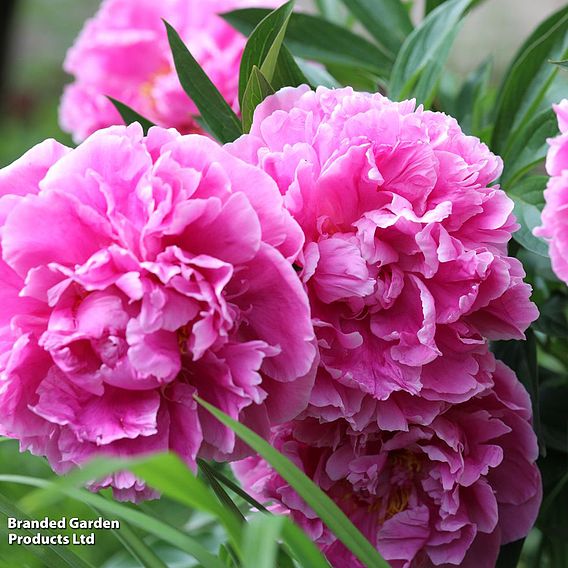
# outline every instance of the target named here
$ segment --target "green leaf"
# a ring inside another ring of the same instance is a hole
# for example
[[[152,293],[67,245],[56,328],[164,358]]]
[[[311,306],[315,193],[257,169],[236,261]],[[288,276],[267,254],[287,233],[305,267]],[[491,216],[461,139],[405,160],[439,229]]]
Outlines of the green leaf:
[[[210,473],[219,481],[233,492],[238,495],[247,502],[253,507],[264,513],[271,514],[265,506],[256,500],[240,487],[220,472],[214,469],[215,468],[210,468]]]
[[[119,529],[112,532],[124,547],[141,566],[145,568],[168,568],[167,566],[141,538],[136,533],[127,523],[123,521]]]
[[[447,1],[445,0],[426,0],[425,8],[425,12],[426,16],[428,14],[437,8],[445,2]]]
[[[500,553],[495,568],[517,568],[525,538],[524,538],[500,547]]]
[[[332,64],[334,65],[327,65],[328,72],[338,81],[340,85],[353,87],[356,90],[371,92],[376,92],[380,83],[377,76],[363,69],[357,69],[351,66]],[[386,83],[382,82],[383,86]]]
[[[91,564],[77,555],[69,548],[63,546],[51,545],[41,546],[33,545],[29,545],[29,550],[32,551],[37,548],[38,555],[49,568],[60,568],[64,566],[72,568],[94,568]],[[30,517],[17,507],[8,499],[4,495],[0,494],[0,517],[8,518],[9,517],[21,519],[29,519]],[[17,533],[33,536],[32,531],[18,529]],[[2,520],[2,530],[7,526],[7,521]],[[5,536],[7,540],[7,532]]]
[[[274,568],[278,550],[278,541],[280,538],[286,517],[278,516],[257,515],[250,520],[246,527],[243,537],[243,568]]]
[[[512,139],[507,151],[503,154],[504,170],[501,179],[501,183],[506,189],[511,186],[526,173],[545,160],[548,150],[547,139],[557,134],[558,126],[556,115],[551,108],[539,113],[530,120],[523,124]]]
[[[122,519],[156,537],[175,546],[198,560],[206,568],[225,568],[224,564],[207,550],[198,542],[186,534],[157,519],[129,507],[83,490],[33,477],[13,475],[0,475],[0,483],[12,483],[21,484],[56,492],[98,509],[105,513],[108,517]]]
[[[225,143],[233,141],[242,134],[242,127],[239,119],[200,66],[191,54],[173,27],[165,21],[169,42],[180,83],[184,90],[196,105],[202,118],[207,124],[210,131],[220,142]]]
[[[542,435],[547,447],[568,455],[568,420],[566,412],[566,402],[568,394],[568,384],[556,384],[552,381],[544,384],[540,392],[540,407],[542,419]]]
[[[550,63],[551,63],[558,66],[562,68],[568,68],[568,59],[564,59],[566,60],[554,61],[550,61]]]
[[[519,182],[514,185],[509,185],[507,193],[514,203],[514,213],[521,228],[513,234],[513,239],[523,247],[532,252],[544,257],[548,257],[548,246],[545,241],[533,235],[532,230],[541,224],[541,212],[544,202],[544,198],[543,194],[547,179],[545,176],[533,176]]]
[[[313,61],[317,61],[324,64],[339,64],[368,70],[382,77],[388,77],[393,60],[376,45],[343,27],[316,16],[304,14],[293,13],[288,24],[285,40],[286,44],[294,56]],[[243,34],[249,35],[256,26],[269,12],[265,9],[249,8],[229,12],[221,16]]]
[[[252,125],[254,112],[257,106],[268,96],[275,93],[275,91],[267,79],[255,64],[252,69],[243,97],[242,104],[242,112],[243,132],[248,133]]]
[[[528,250],[543,257],[548,257],[548,246],[545,241],[533,235],[533,229],[541,224],[541,209],[534,205],[525,201],[521,197],[514,195],[510,195],[514,202],[514,213],[518,221],[521,226],[519,230],[513,234],[513,239],[522,246]]]
[[[241,529],[241,521],[231,511],[220,505],[208,489],[187,467],[175,454],[157,454],[141,460],[137,460],[128,465],[128,469],[145,480],[148,484],[169,497],[189,507],[208,512],[217,517],[225,527],[237,551],[240,545]]]
[[[400,0],[342,0],[350,11],[369,32],[380,45],[384,46],[386,52],[390,54],[394,59],[404,41],[413,29],[408,12]]]
[[[538,319],[533,325],[535,329],[549,336],[563,338],[568,338],[568,298],[565,294],[559,293],[555,293],[543,303],[539,305],[540,314]]]
[[[483,102],[489,88],[490,81],[493,64],[492,58],[488,58],[468,76],[459,93],[457,98],[456,105],[457,114],[455,116],[461,126],[463,131],[469,134],[475,134],[481,129],[482,125]]]
[[[541,514],[543,517],[547,515],[552,508],[554,508],[554,502],[558,497],[568,486],[568,470],[558,482],[550,493],[548,494],[541,507]]]
[[[315,86],[324,86],[328,88],[338,88],[342,86],[326,69],[316,64],[309,62],[300,59],[296,62],[307,80],[303,81]]]
[[[117,110],[127,126],[137,121],[142,126],[144,134],[147,135],[149,129],[153,126],[156,126],[152,122],[141,115],[128,106],[121,102],[107,95],[107,97]]]
[[[289,86],[295,87],[304,84],[312,84],[312,82],[306,75],[300,65],[285,45],[281,46],[276,67],[271,81],[270,82],[275,91],[284,87]]]
[[[223,424],[235,432],[239,437],[262,457],[289,483],[344,545],[358,558],[365,564],[374,568],[388,568],[388,564],[384,561],[374,547],[351,522],[339,507],[311,480],[287,458],[276,450],[265,440],[248,428],[232,419],[221,411],[210,404],[196,397],[197,402],[207,409]]]
[[[245,519],[242,513],[233,501],[218,482],[215,473],[215,471],[206,461],[199,459],[198,464],[209,484],[217,496],[217,497],[223,506],[232,511],[235,516],[240,521],[244,523]]]
[[[286,518],[283,528],[282,534],[285,542],[288,546],[290,551],[303,567],[308,568],[329,568],[329,563],[327,562],[318,548],[306,535],[303,531],[288,518]]]
[[[530,395],[533,413],[533,427],[539,440],[541,447],[541,454],[545,451],[542,443],[541,430],[540,405],[539,390],[539,372],[537,362],[537,348],[535,335],[532,329],[530,328],[525,332],[526,338],[525,342],[514,340],[492,342],[491,347],[496,357],[503,362],[514,371],[519,379],[525,387]]]
[[[339,10],[339,6],[340,0],[315,0],[316,5],[319,12],[324,18],[330,21],[339,23],[342,19]]]
[[[176,501],[190,508],[210,513],[222,523],[237,550],[240,545],[242,527],[240,521],[233,513],[222,506],[203,482],[195,476],[175,454],[156,454],[146,458],[134,459],[119,459],[103,458],[94,460],[64,477],[59,478],[52,485],[58,488],[64,493],[67,488],[74,488],[94,479],[98,479],[117,471],[128,470],[145,480],[150,486]],[[25,502],[28,508],[36,508],[44,504],[41,493],[28,495]]]
[[[496,118],[491,147],[494,152],[500,153],[516,139],[515,129],[523,126],[526,121],[533,117],[556,75],[559,68],[546,63],[552,57],[564,54],[568,46],[568,7],[564,7],[539,25],[520,48],[504,78],[496,105]]]
[[[435,92],[435,88],[449,54],[450,49],[459,29],[459,23],[473,0],[450,0],[432,11],[416,29],[406,39],[399,52],[391,74],[389,95],[395,100],[401,100],[412,95],[420,102],[430,102]]]
[[[239,100],[242,108],[244,104],[244,96],[255,66],[260,69],[269,84],[273,78],[279,53],[293,8],[293,0],[265,16],[251,33],[243,51],[239,74]]]
[[[546,175],[537,175],[526,178],[519,182],[509,187],[507,193],[511,196],[515,196],[521,198],[526,202],[541,208],[545,204],[544,194],[544,190],[547,184],[548,178]]]

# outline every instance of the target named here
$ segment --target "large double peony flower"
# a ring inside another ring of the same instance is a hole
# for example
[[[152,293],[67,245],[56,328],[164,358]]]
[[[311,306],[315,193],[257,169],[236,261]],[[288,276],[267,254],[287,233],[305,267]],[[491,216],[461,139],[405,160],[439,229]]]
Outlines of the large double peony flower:
[[[533,524],[540,500],[540,478],[536,467],[537,447],[531,428],[529,398],[512,372],[496,362],[489,350],[489,339],[523,339],[526,328],[537,316],[520,262],[507,256],[507,243],[516,227],[511,200],[493,182],[501,173],[502,163],[478,139],[464,135],[455,120],[443,114],[424,111],[411,101],[395,103],[378,94],[356,93],[351,89],[301,88],[285,89],[264,101],[256,110],[251,132],[227,147],[231,152],[266,171],[277,182],[287,207],[304,231],[306,243],[296,262],[310,300],[321,360],[308,408],[297,420],[275,431],[273,441],[329,493],[396,568],[454,565],[493,567],[500,545],[524,536]],[[253,457],[236,468],[237,473],[258,496],[275,501],[308,527],[336,568],[355,566],[357,561],[328,532],[287,485],[262,462]],[[521,475],[518,485],[507,487],[507,477]]]
[[[307,473],[337,503],[394,568],[430,568],[434,566],[460,566],[470,568],[494,568],[501,545],[525,537],[533,525],[540,505],[541,489],[539,472],[534,463],[538,454],[535,436],[529,421],[531,414],[530,399],[514,374],[502,364],[493,362],[493,388],[464,403],[453,405],[425,425],[411,425],[407,431],[387,432],[373,428],[355,434],[342,423],[325,424],[312,418],[274,429],[273,445]],[[250,457],[233,467],[249,491],[259,499],[274,501],[274,513],[289,514],[319,545],[335,568],[363,567],[280,476],[258,457]]]
[[[564,99],[557,105],[552,105],[557,115],[560,135],[548,141],[550,146],[546,162],[546,170],[550,177],[544,194],[546,202],[542,215],[542,226],[535,229],[534,234],[549,240],[549,250],[553,270],[560,279],[568,284],[568,99]]]
[[[316,352],[307,299],[291,263],[303,245],[303,234],[284,207],[276,185],[265,173],[233,157],[208,138],[197,135],[184,136],[156,127],[145,138],[139,125],[102,129],[73,151],[51,140],[40,144],[0,173],[0,304],[0,434],[20,439],[21,448],[46,457],[59,474],[98,455],[129,456],[172,449],[194,468],[196,456],[222,460],[245,455],[232,433],[196,404],[196,394],[267,437],[271,424],[291,419],[305,407],[313,383]],[[112,485],[119,499],[134,499],[152,495],[134,476],[125,471],[101,481],[96,487]]]
[[[463,134],[455,120],[443,114],[415,109],[413,101],[394,103],[379,94],[356,93],[350,88],[331,90],[321,87],[315,92],[302,87],[285,89],[264,101],[256,110],[252,131],[227,147],[232,152],[269,173],[278,184],[286,206],[304,230],[306,243],[297,262],[309,296],[321,354],[320,370],[306,415],[327,421],[343,418],[358,432],[373,423],[386,430],[406,429],[409,422],[427,420],[447,404],[464,402],[492,385],[482,364],[488,350],[487,339],[523,339],[525,329],[537,316],[537,309],[529,300],[531,288],[523,282],[524,272],[520,261],[507,256],[507,243],[517,226],[512,212],[513,202],[497,187],[489,184],[501,174],[502,162],[477,139]]]
[[[74,77],[74,82],[66,87],[60,109],[60,122],[63,129],[71,133],[77,143],[98,129],[115,124],[122,124],[122,120],[107,96],[118,99],[158,125],[175,128],[182,133],[202,131],[194,118],[198,110],[182,89],[175,71],[162,18],[169,22],[180,34],[197,60],[230,105],[238,109],[238,71],[246,38],[231,27],[217,14],[254,5],[277,5],[275,0],[104,0],[97,14],[88,21],[65,59],[64,70]]]

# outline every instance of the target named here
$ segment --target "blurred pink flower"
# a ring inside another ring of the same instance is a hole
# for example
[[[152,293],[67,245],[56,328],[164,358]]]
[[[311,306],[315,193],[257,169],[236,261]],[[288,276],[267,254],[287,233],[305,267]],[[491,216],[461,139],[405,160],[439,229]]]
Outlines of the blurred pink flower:
[[[476,138],[464,135],[455,120],[443,114],[416,109],[413,101],[392,102],[379,94],[358,93],[349,88],[331,90],[321,87],[315,93],[305,86],[285,89],[266,99],[256,110],[251,132],[226,147],[230,152],[263,169],[277,182],[286,206],[305,231],[306,243],[297,262],[310,299],[322,360],[307,415],[327,422],[344,417],[355,431],[363,431],[370,422],[385,430],[406,430],[410,423],[425,423],[448,403],[460,403],[485,390],[491,381],[483,362],[488,339],[522,339],[529,324],[538,317],[520,261],[507,256],[507,243],[518,226],[512,214],[513,202],[493,182],[500,174],[503,162]]]
[[[63,129],[71,133],[77,143],[98,129],[115,124],[122,124],[122,120],[106,96],[111,96],[126,104],[158,125],[175,128],[184,133],[201,132],[193,117],[198,110],[182,89],[174,69],[162,18],[169,22],[180,34],[197,60],[231,106],[236,110],[238,106],[238,72],[245,38],[216,14],[250,6],[275,6],[282,2],[275,0],[104,0],[97,14],[87,22],[65,60],[63,69],[74,77],[74,82],[66,87],[60,107],[60,122]]]
[[[548,140],[549,148],[546,163],[546,168],[550,178],[544,194],[546,204],[542,213],[542,225],[534,230],[535,235],[549,240],[549,251],[553,270],[560,279],[568,284],[568,99],[564,99],[557,105],[552,105],[557,115],[560,132],[559,136]]]
[[[62,473],[97,455],[130,456],[166,450],[175,451],[193,468],[197,456],[223,460],[246,455],[246,447],[193,400],[196,394],[266,436],[271,424],[293,419],[305,406],[313,383],[315,348],[307,298],[291,264],[303,244],[302,232],[285,208],[275,183],[265,173],[233,157],[210,139],[199,135],[180,136],[177,132],[154,127],[144,139],[140,125],[112,127],[98,132],[73,151],[51,140],[40,144],[0,172],[0,303],[0,434],[19,439],[23,450],[46,456],[56,472]],[[105,479],[95,486],[113,485],[118,499],[135,499],[152,494],[132,474],[124,472]]]
[[[298,421],[274,429],[273,445],[295,463],[329,495],[376,547],[393,568],[430,568],[436,566],[458,566],[472,568],[494,568],[501,545],[523,538],[533,526],[541,500],[540,474],[535,464],[538,453],[536,439],[530,423],[531,409],[529,397],[512,371],[487,353],[488,365],[493,368],[493,387],[464,403],[453,405],[424,424],[411,426],[408,431],[391,433],[371,428],[356,434],[345,430],[345,422],[323,424],[313,419]],[[319,545],[335,568],[364,567],[336,538],[287,483],[258,457],[250,457],[232,466],[249,492],[262,502],[273,501],[273,512],[290,515]]]

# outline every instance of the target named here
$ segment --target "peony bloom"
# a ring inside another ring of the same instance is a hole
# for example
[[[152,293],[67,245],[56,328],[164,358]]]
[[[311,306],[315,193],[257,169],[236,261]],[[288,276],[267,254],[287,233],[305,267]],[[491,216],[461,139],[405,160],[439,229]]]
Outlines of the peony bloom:
[[[122,120],[106,96],[111,96],[125,103],[156,124],[167,127],[174,127],[183,133],[197,132],[201,130],[193,117],[198,111],[180,86],[173,64],[162,18],[169,22],[180,34],[197,60],[228,102],[234,108],[238,108],[238,72],[245,38],[216,14],[252,5],[277,5],[276,0],[261,1],[243,0],[104,0],[96,16],[88,21],[65,59],[64,68],[76,80],[66,87],[60,107],[60,124],[79,142],[98,129],[115,124],[122,124]]]
[[[416,109],[413,101],[392,102],[379,94],[358,93],[349,88],[331,90],[321,87],[314,92],[305,87],[286,88],[265,100],[256,110],[251,132],[226,147],[229,151],[269,173],[278,184],[286,206],[303,229],[307,241],[296,263],[309,296],[322,360],[306,416],[326,422],[344,419],[359,433],[372,423],[384,430],[408,430],[410,424],[427,424],[447,405],[465,402],[492,385],[485,363],[488,339],[520,339],[537,315],[520,261],[507,256],[507,243],[518,226],[512,214],[513,202],[493,182],[500,174],[503,162],[476,138],[464,135],[455,120],[443,114]]]
[[[246,447],[237,445],[234,434],[197,406],[193,395],[198,395],[265,436],[272,424],[290,420],[305,407],[313,382],[315,350],[308,301],[291,263],[303,244],[303,234],[284,207],[276,185],[266,174],[236,159],[212,141],[200,135],[183,135],[156,127],[144,138],[139,124],[102,129],[73,151],[51,140],[41,143],[0,173],[0,299],[0,435],[20,439],[21,449],[47,457],[54,470],[61,474],[95,456],[129,456],[165,450],[175,451],[193,468],[197,456],[218,460],[246,456]],[[119,500],[142,498],[152,494],[132,475],[125,471],[100,482],[96,487],[112,485]]]
[[[550,146],[546,162],[546,168],[550,178],[544,194],[546,204],[542,213],[542,225],[534,230],[535,235],[549,240],[549,251],[553,270],[560,279],[568,284],[568,99],[564,99],[557,105],[552,105],[557,115],[559,127],[561,134],[555,138],[547,140]]]
[[[466,402],[450,406],[426,424],[411,426],[408,431],[389,432],[372,429],[356,434],[346,431],[345,424],[324,424],[312,419],[275,428],[273,444],[318,484],[338,505],[376,547],[393,568],[424,568],[458,566],[470,568],[491,568],[495,566],[500,546],[526,536],[536,519],[541,499],[540,475],[535,463],[538,453],[536,439],[530,423],[530,399],[512,371],[487,353],[487,364],[493,368],[491,388]],[[234,470],[248,491],[262,501],[274,501],[273,512],[288,514],[307,531],[323,550],[334,568],[363,567],[284,480],[256,456],[234,464]]]

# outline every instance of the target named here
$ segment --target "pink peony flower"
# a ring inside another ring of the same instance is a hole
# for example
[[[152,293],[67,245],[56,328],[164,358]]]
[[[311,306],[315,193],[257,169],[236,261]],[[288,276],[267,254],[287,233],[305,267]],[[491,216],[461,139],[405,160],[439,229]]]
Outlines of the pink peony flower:
[[[538,312],[529,299],[531,288],[523,282],[524,272],[519,261],[507,256],[507,242],[518,227],[512,214],[513,203],[499,187],[490,184],[501,173],[502,161],[477,139],[463,134],[455,120],[443,114],[416,109],[413,101],[392,102],[379,94],[356,93],[350,88],[331,90],[321,87],[314,93],[306,87],[286,88],[265,100],[256,110],[251,132],[226,147],[229,151],[269,173],[278,184],[286,206],[305,231],[306,243],[297,262],[310,299],[322,359],[306,416],[329,422],[344,417],[355,431],[363,431],[371,422],[386,430],[408,430],[410,424],[426,424],[448,404],[463,403],[490,386],[490,376],[485,367],[486,339],[520,339]]]
[[[236,159],[212,141],[200,135],[185,136],[156,127],[144,139],[140,125],[102,129],[73,151],[51,140],[41,143],[0,173],[0,303],[0,434],[19,439],[23,450],[46,456],[56,472],[63,473],[97,455],[128,456],[173,449],[193,468],[197,456],[214,459],[238,458],[247,449],[193,400],[196,394],[266,436],[271,424],[289,420],[305,407],[313,382],[315,349],[307,299],[291,264],[303,244],[303,234],[284,207],[276,185],[266,174]],[[118,499],[134,499],[152,494],[130,473],[124,472],[101,481],[95,487],[112,485]]]
[[[535,236],[546,238],[549,242],[549,251],[553,270],[558,277],[568,284],[568,99],[564,99],[557,105],[552,105],[557,115],[560,132],[560,136],[547,140],[550,146],[546,162],[546,168],[550,178],[544,194],[546,204],[542,213],[542,225],[534,230]]]
[[[169,22],[180,34],[193,54],[230,105],[236,110],[238,106],[238,72],[245,38],[216,14],[253,5],[277,6],[277,0],[165,0],[158,2],[154,0],[104,0],[96,16],[88,21],[65,59],[64,68],[76,80],[65,89],[60,108],[60,122],[63,129],[71,133],[75,141],[79,142],[98,129],[115,124],[122,124],[122,119],[106,97],[111,96],[128,105],[158,125],[176,128],[183,133],[202,132],[194,118],[198,110],[182,89],[174,69],[162,18]]]
[[[475,568],[494,568],[500,546],[526,536],[536,519],[541,499],[540,475],[535,463],[538,453],[536,438],[530,424],[531,409],[529,397],[512,372],[488,353],[485,358],[492,369],[493,387],[462,404],[452,405],[425,424],[411,426],[408,431],[391,433],[374,428],[355,434],[345,429],[345,422],[323,424],[312,418],[275,428],[273,444],[318,484],[343,510],[394,568],[429,568],[435,566],[457,566]],[[305,529],[319,545],[335,568],[364,567],[361,563],[344,547],[286,482],[258,457],[250,457],[232,466],[248,491],[262,501],[274,501],[273,512],[288,514]]]

